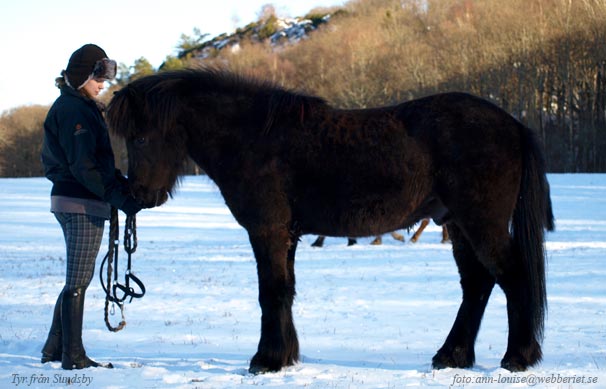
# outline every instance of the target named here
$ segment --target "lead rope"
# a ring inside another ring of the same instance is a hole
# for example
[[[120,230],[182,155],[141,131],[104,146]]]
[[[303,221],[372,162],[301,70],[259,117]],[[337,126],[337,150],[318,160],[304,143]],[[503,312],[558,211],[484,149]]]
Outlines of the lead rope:
[[[125,277],[125,284],[123,285],[118,282],[118,263],[119,241],[119,230],[118,213],[117,209],[112,207],[110,223],[109,244],[108,252],[101,264],[100,275],[101,284],[106,294],[104,314],[104,319],[107,327],[110,331],[115,332],[122,330],[126,324],[124,313],[124,301],[129,297],[131,303],[133,298],[141,298],[145,293],[145,286],[132,272],[131,268],[132,264],[132,255],[136,250],[137,246],[136,223],[135,215],[126,217],[124,236],[124,248],[128,256],[128,262]],[[117,327],[112,326],[109,320],[109,314],[115,315],[115,304],[120,308],[121,316],[121,320]],[[131,279],[139,288],[140,292],[136,292],[134,288],[130,286]],[[103,271],[106,262],[107,262],[106,283],[103,279]],[[123,292],[122,296],[118,296],[118,291]],[[111,301],[112,305],[111,312],[109,306]]]

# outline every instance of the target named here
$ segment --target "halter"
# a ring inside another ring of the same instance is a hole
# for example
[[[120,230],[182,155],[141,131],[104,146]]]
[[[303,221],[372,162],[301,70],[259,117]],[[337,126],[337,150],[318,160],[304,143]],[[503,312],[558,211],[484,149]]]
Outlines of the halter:
[[[106,294],[104,316],[105,322],[107,327],[110,331],[115,332],[122,330],[126,324],[124,313],[124,301],[130,297],[129,303],[135,298],[140,298],[144,296],[146,290],[142,281],[132,273],[131,268],[132,263],[131,256],[135,252],[137,247],[136,224],[136,215],[126,217],[124,236],[124,249],[128,256],[128,260],[124,284],[118,283],[118,263],[119,241],[119,230],[118,213],[117,209],[112,207],[110,226],[109,245],[108,252],[101,263],[100,274],[100,279],[103,289]],[[120,308],[122,319],[116,328],[109,323],[109,306],[110,302],[112,303],[111,314],[115,314],[115,304]],[[107,283],[103,280],[104,266],[107,261],[107,273],[106,271]],[[135,288],[131,287],[131,280],[138,288],[139,292],[135,291]]]

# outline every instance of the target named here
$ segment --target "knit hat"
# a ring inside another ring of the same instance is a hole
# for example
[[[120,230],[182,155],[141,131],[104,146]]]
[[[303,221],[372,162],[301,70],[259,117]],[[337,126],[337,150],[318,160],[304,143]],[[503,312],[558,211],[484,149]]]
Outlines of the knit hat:
[[[62,72],[68,85],[77,90],[81,88],[88,80],[99,73],[103,76],[98,78],[106,78],[110,79],[115,77],[115,61],[107,60],[107,55],[103,49],[96,45],[92,44],[86,44],[74,52],[70,58],[66,69]],[[108,66],[114,68],[108,70]]]

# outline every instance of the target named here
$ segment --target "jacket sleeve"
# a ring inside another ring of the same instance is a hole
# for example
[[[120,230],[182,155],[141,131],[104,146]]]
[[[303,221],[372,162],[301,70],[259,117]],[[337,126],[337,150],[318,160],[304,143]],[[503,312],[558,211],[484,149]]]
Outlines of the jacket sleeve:
[[[60,122],[59,141],[65,153],[70,171],[76,180],[94,194],[105,201],[118,208],[122,206],[126,200],[127,196],[115,176],[114,157],[109,142],[109,138],[105,124],[100,116],[90,108],[80,106],[64,110],[61,115]]]

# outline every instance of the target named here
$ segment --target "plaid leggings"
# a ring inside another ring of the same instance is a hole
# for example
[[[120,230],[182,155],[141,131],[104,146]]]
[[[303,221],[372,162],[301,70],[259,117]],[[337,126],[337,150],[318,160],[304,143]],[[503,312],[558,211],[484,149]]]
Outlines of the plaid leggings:
[[[103,235],[105,220],[104,218],[84,214],[66,213],[55,213],[55,217],[59,222],[63,231],[66,245],[67,264],[66,279],[66,287],[69,289],[80,287],[87,288],[91,281],[94,274],[95,263],[100,247]]]

